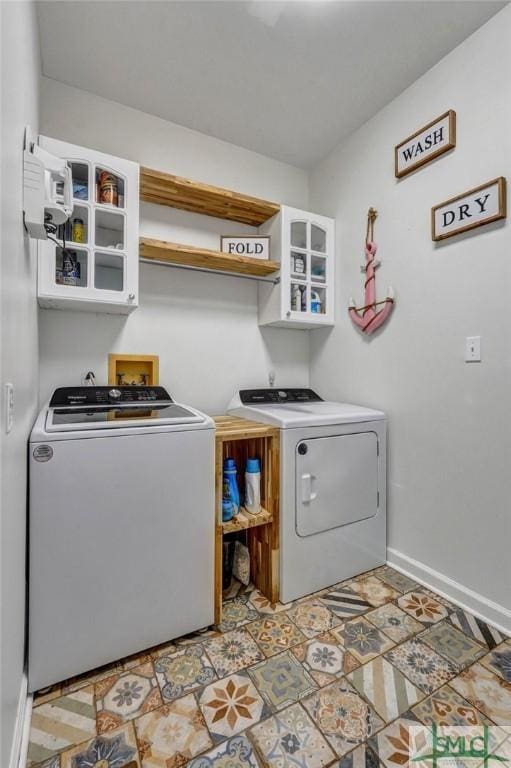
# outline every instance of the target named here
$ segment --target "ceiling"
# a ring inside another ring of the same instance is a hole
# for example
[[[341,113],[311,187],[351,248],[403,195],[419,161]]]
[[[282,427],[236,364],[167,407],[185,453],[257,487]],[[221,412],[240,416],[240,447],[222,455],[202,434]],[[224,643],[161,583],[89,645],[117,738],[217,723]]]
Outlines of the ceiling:
[[[38,3],[43,72],[46,76],[288,163],[307,168],[324,156],[345,136],[367,120],[506,4],[502,2],[345,2],[273,2],[177,2],[60,0]]]

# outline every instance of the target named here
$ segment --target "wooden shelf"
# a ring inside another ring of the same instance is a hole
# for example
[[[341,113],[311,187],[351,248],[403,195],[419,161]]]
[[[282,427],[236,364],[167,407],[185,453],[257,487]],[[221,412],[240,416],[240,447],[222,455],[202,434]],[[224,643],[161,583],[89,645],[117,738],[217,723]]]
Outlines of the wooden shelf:
[[[199,268],[263,277],[270,275],[280,269],[280,264],[274,261],[254,259],[225,253],[219,251],[147,238],[140,238],[139,245],[139,254],[143,258],[175,264],[186,265]]]
[[[256,515],[249,513],[243,507],[237,516],[233,517],[230,521],[222,522],[223,534],[237,532],[272,522],[272,515],[268,510],[261,508],[260,512]]]
[[[168,206],[192,212],[255,226],[259,226],[280,211],[280,206],[276,203],[249,196],[225,189],[205,184],[144,167],[140,167],[140,199],[144,201]]]
[[[215,423],[216,434],[216,438],[223,441],[230,440],[237,440],[264,437],[274,437],[278,438],[280,434],[279,428],[254,421],[235,416],[226,415],[212,417]]]
[[[214,417],[216,450],[215,467],[216,522],[215,545],[215,623],[220,623],[222,614],[222,595],[223,539],[225,534],[246,530],[246,540],[250,555],[251,567],[251,579],[258,589],[274,604],[279,598],[279,535],[280,429],[250,420],[227,415]],[[257,515],[251,515],[244,510],[233,520],[223,523],[222,518],[223,474],[223,464],[226,457],[234,458],[239,471],[243,472],[247,459],[255,456],[261,459],[261,512]]]

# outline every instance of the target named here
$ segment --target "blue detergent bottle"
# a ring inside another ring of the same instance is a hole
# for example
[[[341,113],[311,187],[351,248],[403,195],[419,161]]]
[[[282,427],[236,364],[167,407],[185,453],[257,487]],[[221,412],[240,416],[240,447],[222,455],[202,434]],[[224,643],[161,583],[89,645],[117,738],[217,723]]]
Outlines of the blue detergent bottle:
[[[222,504],[222,521],[227,522],[231,520],[234,514],[233,505],[231,500],[230,491],[230,483],[224,472],[223,477]]]
[[[229,519],[238,514],[240,509],[240,495],[237,480],[237,468],[234,459],[230,458],[226,458],[224,461],[223,472],[223,485],[224,489],[223,498],[223,516],[224,514],[224,501],[230,501],[232,506],[232,512],[230,515]],[[228,507],[225,512],[229,514]]]

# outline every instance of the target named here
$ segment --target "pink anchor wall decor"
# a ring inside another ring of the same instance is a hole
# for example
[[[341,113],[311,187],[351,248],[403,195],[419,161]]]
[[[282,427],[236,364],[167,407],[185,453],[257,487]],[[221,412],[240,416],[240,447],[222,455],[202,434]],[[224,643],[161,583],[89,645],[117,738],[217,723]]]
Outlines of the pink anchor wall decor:
[[[373,241],[374,229],[374,222],[377,216],[377,211],[371,207],[368,212],[365,251],[366,263],[360,268],[365,274],[365,293],[364,306],[358,308],[353,299],[349,300],[349,314],[353,322],[364,334],[369,335],[382,326],[391,314],[394,304],[394,293],[392,287],[389,287],[387,296],[384,300],[376,301],[375,270],[381,263],[376,258],[377,244]],[[383,305],[382,309],[376,310],[378,305]]]

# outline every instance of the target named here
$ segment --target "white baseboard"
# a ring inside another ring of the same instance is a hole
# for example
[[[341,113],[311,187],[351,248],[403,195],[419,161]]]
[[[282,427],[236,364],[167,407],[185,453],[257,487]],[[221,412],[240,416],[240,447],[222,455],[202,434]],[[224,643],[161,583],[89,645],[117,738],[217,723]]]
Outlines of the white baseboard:
[[[426,565],[403,554],[391,548],[387,548],[387,561],[388,565],[436,592],[458,606],[471,613],[496,628],[504,634],[511,635],[511,611],[504,607],[490,600]]]
[[[21,682],[17,713],[9,764],[9,768],[25,768],[27,756],[30,727],[32,700],[32,696],[28,694],[28,682],[26,674],[24,673]]]

